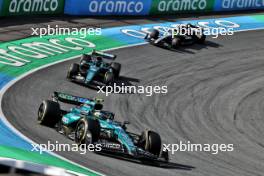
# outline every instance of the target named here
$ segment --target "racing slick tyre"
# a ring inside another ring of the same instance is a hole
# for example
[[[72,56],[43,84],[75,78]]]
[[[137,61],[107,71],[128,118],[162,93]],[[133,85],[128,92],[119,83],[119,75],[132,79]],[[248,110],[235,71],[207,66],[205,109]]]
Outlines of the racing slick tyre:
[[[49,127],[54,127],[56,123],[58,123],[61,118],[60,106],[59,103],[50,100],[46,100],[41,103],[41,104],[38,111],[38,123]]]
[[[179,47],[181,42],[180,38],[173,38],[171,44],[172,48],[176,49],[177,48]]]
[[[155,132],[147,130],[142,133],[142,138],[143,140],[141,141],[144,141],[143,144],[145,150],[157,156],[161,155],[160,154],[161,148],[161,138],[159,134]]]
[[[112,64],[111,62],[111,67],[113,70],[115,79],[116,78],[118,78],[120,74],[121,68],[121,64],[119,63],[114,62]]]
[[[79,72],[80,72],[82,76],[86,77],[87,71],[89,70],[90,66],[91,65],[87,64],[91,62],[91,56],[89,55],[84,54],[84,56],[83,54],[80,60],[79,68]]]
[[[92,144],[98,141],[100,136],[100,125],[98,120],[96,119],[87,119],[81,118],[83,119],[80,119],[76,126],[75,133],[75,141],[78,145],[85,144],[87,145]]]
[[[72,64],[71,65],[68,71],[67,76],[68,79],[72,79],[74,75],[77,75],[79,71],[79,64],[74,63]]]
[[[159,31],[155,29],[150,33],[150,38],[154,39],[158,39],[159,35]]]
[[[109,72],[109,71],[105,73],[104,79],[104,83],[107,85],[111,84],[114,80],[114,76],[113,72]]]
[[[206,39],[206,35],[202,34],[201,36],[197,36],[197,43],[202,44],[204,44]]]
[[[169,154],[167,150],[165,151],[161,151],[160,156],[160,158],[163,158],[165,162],[169,162]]]

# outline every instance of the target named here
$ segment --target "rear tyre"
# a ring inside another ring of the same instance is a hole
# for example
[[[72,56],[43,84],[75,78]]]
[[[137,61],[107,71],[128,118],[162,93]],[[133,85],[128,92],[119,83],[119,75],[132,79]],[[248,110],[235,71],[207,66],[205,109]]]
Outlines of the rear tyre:
[[[158,39],[159,35],[159,31],[155,29],[150,33],[150,38],[157,39]]]
[[[114,80],[114,76],[113,72],[109,72],[109,71],[105,73],[104,79],[104,83],[107,85],[111,84]]]
[[[144,149],[149,152],[157,156],[161,155],[160,154],[161,148],[161,138],[159,134],[155,132],[151,131],[147,131],[149,130],[145,131],[144,131],[142,135]]]
[[[111,64],[111,68],[112,68],[114,73],[114,77],[117,78],[120,76],[121,66],[121,64],[119,63],[114,62],[112,63]]]
[[[68,79],[72,79],[73,77],[74,76],[78,74],[79,72],[79,64],[74,63],[72,64],[71,65],[68,71],[67,76]]]
[[[84,118],[80,120],[79,121],[76,126],[75,135],[75,141],[78,145],[85,144],[87,145],[92,144],[98,141],[100,136],[100,125],[98,120],[90,119],[84,119]]]
[[[167,150],[166,151],[162,151],[161,154],[160,158],[163,158],[165,162],[169,162],[169,154]]]
[[[175,49],[179,47],[181,43],[181,40],[178,38],[173,38],[172,41],[171,45],[173,49],[174,48]]]
[[[202,44],[204,44],[206,39],[206,35],[203,34],[199,37],[198,38],[197,43]]]
[[[60,107],[59,103],[50,100],[46,100],[41,103],[41,104],[38,111],[38,123],[46,126],[53,127],[58,123],[61,118],[60,111]]]

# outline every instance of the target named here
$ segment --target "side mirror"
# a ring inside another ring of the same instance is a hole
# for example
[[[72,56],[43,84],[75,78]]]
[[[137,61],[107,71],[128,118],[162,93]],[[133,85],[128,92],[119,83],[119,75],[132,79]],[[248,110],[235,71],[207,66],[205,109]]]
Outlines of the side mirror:
[[[123,125],[127,125],[131,123],[129,121],[125,121],[124,120]]]
[[[122,125],[122,127],[126,132],[127,128],[126,125],[130,124],[130,122],[128,121],[124,121]]]

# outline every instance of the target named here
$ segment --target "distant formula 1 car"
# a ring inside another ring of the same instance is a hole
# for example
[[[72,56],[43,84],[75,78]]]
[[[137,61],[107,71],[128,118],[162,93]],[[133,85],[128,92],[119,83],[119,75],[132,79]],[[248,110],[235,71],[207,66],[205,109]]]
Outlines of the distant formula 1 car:
[[[206,39],[206,35],[203,34],[203,28],[189,24],[185,25],[179,25],[178,27],[170,29],[165,35],[161,35],[159,31],[159,30],[154,29],[151,33],[149,33],[145,36],[145,40],[146,40],[151,44],[161,47],[169,49],[176,49],[181,46],[184,45],[190,45],[195,43],[202,44],[204,43]],[[190,33],[189,34],[182,32],[180,31],[187,31]],[[201,33],[200,34],[200,35],[197,34]]]
[[[38,112],[38,122],[43,125],[50,126],[48,127],[56,128],[58,132],[65,135],[80,145],[83,144],[89,145],[90,144],[100,144],[102,148],[100,152],[113,154],[134,159],[153,163],[160,162],[168,163],[169,160],[168,151],[163,151],[160,135],[155,132],[148,130],[146,130],[140,135],[128,132],[126,126],[128,122],[121,123],[121,122],[114,121],[114,113],[103,110],[102,99],[92,99],[80,97],[58,92],[54,92],[52,99],[43,101],[40,106]],[[72,104],[77,106],[68,111],[61,110],[58,102],[62,102]]]
[[[80,64],[74,63],[71,65],[69,69],[66,77],[72,81],[75,81],[83,83],[87,85],[96,84],[94,83],[98,84],[102,83],[106,85],[113,83],[113,81],[119,77],[121,69],[121,64],[119,63],[114,62],[108,63],[104,61],[105,59],[114,60],[117,56],[97,51],[94,50],[91,55],[87,55],[87,54],[82,55],[80,62]]]

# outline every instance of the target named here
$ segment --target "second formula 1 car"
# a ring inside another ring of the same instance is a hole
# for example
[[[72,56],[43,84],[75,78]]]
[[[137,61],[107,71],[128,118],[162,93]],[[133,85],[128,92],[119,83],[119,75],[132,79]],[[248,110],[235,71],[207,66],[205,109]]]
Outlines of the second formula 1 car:
[[[114,120],[114,113],[103,110],[102,99],[93,99],[80,97],[58,92],[54,92],[52,99],[43,101],[40,106],[38,112],[38,122],[43,125],[50,126],[48,127],[56,128],[58,132],[65,135],[80,145],[83,144],[89,145],[90,144],[100,144],[101,148],[101,152],[109,154],[121,155],[122,157],[126,157],[142,161],[154,163],[157,162],[163,162],[168,163],[169,160],[168,151],[163,151],[162,146],[161,138],[159,134],[150,130],[146,130],[139,134],[135,134],[128,131],[126,126],[129,122],[124,122],[122,123]],[[59,102],[62,102],[78,106],[74,107],[67,111],[61,109]]]
[[[120,63],[112,62],[107,62],[104,60],[113,60],[117,57],[114,55],[102,52],[96,51],[94,50],[90,55],[86,54],[82,55],[81,59],[79,64],[75,63],[72,64],[69,69],[67,74],[67,78],[72,81],[75,81],[83,83],[87,85],[98,84],[103,83],[101,84],[108,85],[114,82],[114,80],[119,78],[120,73],[121,69],[121,65]]]
[[[202,44],[204,43],[206,39],[206,35],[204,35],[203,28],[189,24],[185,25],[181,24],[174,28],[169,29],[166,33],[161,34],[159,30],[155,29],[153,30],[145,36],[145,40],[146,40],[151,44],[161,47],[169,49],[176,49],[184,45],[190,45],[195,43]]]

